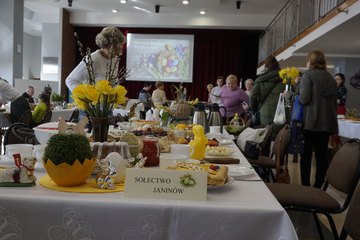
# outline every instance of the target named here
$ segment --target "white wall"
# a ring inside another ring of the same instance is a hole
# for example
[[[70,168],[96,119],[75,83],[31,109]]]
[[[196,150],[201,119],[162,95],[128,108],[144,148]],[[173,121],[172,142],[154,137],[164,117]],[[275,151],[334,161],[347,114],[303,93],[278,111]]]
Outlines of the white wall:
[[[7,80],[12,85],[15,77],[21,78],[22,74],[22,62],[23,24],[23,12],[24,0],[15,0],[11,1],[7,0],[0,0],[0,77]]]
[[[60,51],[60,27],[59,23],[43,23],[42,28],[41,60],[42,66],[43,66],[43,63],[44,57],[57,57],[59,61]],[[59,81],[59,73],[48,74],[43,72],[43,68],[41,70],[41,79],[47,80],[58,81]]]
[[[29,35],[29,34],[24,33],[23,50],[23,78],[26,79],[40,78],[41,64],[41,37]]]
[[[13,48],[13,12],[8,10],[13,8],[13,1],[4,0],[0,0],[0,77],[12,83],[13,75],[12,70],[13,56],[12,52]]]

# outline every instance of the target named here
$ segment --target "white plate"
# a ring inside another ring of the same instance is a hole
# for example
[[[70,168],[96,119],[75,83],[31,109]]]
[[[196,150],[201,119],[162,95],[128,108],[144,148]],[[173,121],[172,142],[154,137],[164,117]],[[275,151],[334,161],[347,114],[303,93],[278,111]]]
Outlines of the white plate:
[[[208,185],[207,188],[209,190],[214,190],[221,189],[233,183],[235,180],[232,176],[228,176],[228,178],[224,185],[222,186],[214,186]]]
[[[206,153],[208,156],[231,156],[234,152],[234,150],[232,148],[227,147],[225,147],[229,149],[225,152],[223,151],[219,152],[221,151],[211,150],[207,150]],[[223,148],[225,148],[224,146]]]
[[[220,145],[228,145],[234,143],[234,141],[232,140],[225,139],[221,139],[219,142]]]
[[[251,175],[255,173],[255,171],[252,167],[248,167],[234,166],[228,165],[228,175],[234,177],[242,177]]]

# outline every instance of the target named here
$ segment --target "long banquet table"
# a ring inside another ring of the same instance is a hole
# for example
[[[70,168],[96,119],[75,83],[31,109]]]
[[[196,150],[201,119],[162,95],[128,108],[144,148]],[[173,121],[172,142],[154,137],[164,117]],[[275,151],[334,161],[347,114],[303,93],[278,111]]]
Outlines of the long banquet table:
[[[38,184],[34,187],[22,188],[0,188],[0,240],[7,236],[14,236],[10,239],[36,240],[49,239],[53,240],[62,239],[116,239],[131,240],[135,239],[178,240],[208,240],[229,239],[240,240],[269,239],[294,240],[298,239],[290,219],[285,211],[267,188],[265,184],[256,177],[252,180],[244,181],[236,181],[223,188],[208,190],[208,201],[188,201],[156,199],[125,198],[123,192],[99,194],[89,194],[58,192],[44,188]],[[247,162],[240,152],[236,150],[235,155],[241,158],[241,165],[248,166]],[[38,178],[45,173],[38,169],[36,174]]]
[[[360,138],[360,121],[356,121],[348,120],[338,119],[339,132],[339,136],[340,136],[348,138]]]

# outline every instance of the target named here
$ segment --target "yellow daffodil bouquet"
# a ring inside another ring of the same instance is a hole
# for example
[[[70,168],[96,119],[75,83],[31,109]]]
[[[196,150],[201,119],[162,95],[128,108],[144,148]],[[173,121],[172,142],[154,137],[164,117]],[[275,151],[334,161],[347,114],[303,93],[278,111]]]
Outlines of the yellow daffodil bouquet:
[[[108,80],[100,80],[95,83],[95,85],[91,84],[80,84],[74,89],[72,97],[77,105],[79,109],[87,111],[91,116],[98,117],[105,117],[109,116],[110,112],[116,105],[124,103],[126,100],[125,94],[126,96],[127,90],[123,86],[119,85],[112,87]]]
[[[285,84],[288,89],[286,90],[290,90],[291,88],[291,86],[295,85],[295,81],[296,77],[298,77],[300,73],[299,69],[298,69],[294,67],[290,67],[282,69],[279,73],[280,78],[283,79],[283,84]]]
[[[93,65],[91,57],[91,51],[88,47],[84,55],[83,47],[76,33],[74,35],[75,35],[80,52],[86,65],[89,77],[88,83],[78,85],[74,90],[72,96],[76,105],[77,105],[79,109],[88,112],[91,117],[108,117],[115,106],[116,106],[125,102],[127,98],[124,96],[128,93],[124,86],[119,85],[120,81],[126,78],[128,71],[124,68],[120,69],[119,73],[114,74],[115,68],[119,61],[121,53],[116,56],[115,64],[112,63],[113,47],[110,48],[110,62],[107,67],[106,79],[97,81],[95,81]],[[110,39],[111,43],[112,39]]]

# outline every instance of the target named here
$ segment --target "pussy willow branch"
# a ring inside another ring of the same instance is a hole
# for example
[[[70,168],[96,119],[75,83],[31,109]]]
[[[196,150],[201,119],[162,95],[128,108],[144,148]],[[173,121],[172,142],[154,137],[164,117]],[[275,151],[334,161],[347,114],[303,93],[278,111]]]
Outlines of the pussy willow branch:
[[[81,60],[85,63],[87,70],[89,78],[89,83],[93,85],[95,84],[95,79],[93,66],[93,62],[91,56],[91,49],[89,48],[86,49],[86,53],[84,50],[84,48],[77,33],[75,31],[74,36],[76,38],[76,42],[79,48],[80,55],[84,58]]]

